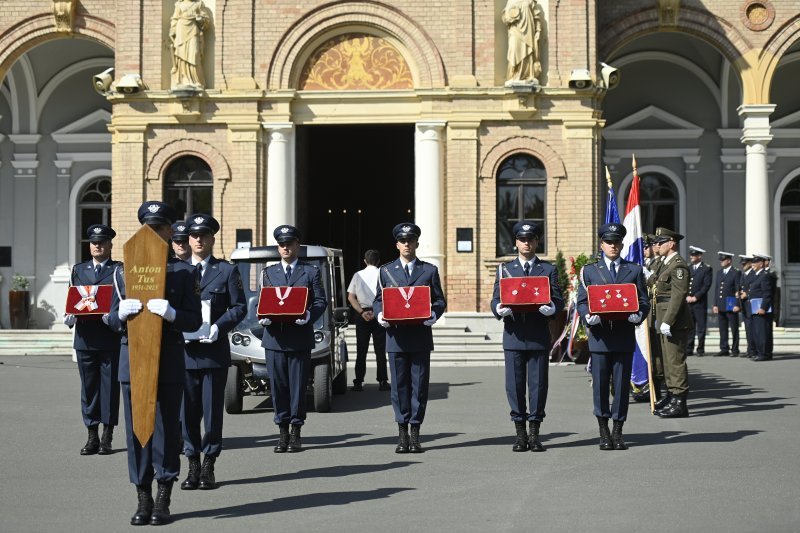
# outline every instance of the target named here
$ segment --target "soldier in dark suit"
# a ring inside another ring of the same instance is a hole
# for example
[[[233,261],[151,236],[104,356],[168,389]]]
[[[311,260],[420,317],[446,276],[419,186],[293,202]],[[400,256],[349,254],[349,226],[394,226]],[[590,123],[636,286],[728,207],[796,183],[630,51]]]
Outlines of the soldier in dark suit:
[[[504,322],[503,345],[505,361],[505,388],[511,411],[510,415],[516,429],[516,440],[511,450],[517,452],[529,450],[536,452],[545,450],[539,439],[540,425],[545,416],[545,407],[548,389],[548,357],[551,344],[549,323],[553,316],[565,307],[556,269],[553,265],[538,258],[535,253],[539,243],[540,228],[535,222],[521,221],[514,225],[513,231],[519,256],[513,260],[500,265],[494,287],[491,309],[496,318]],[[509,307],[504,307],[500,300],[500,279],[504,277],[523,277],[540,276],[549,278],[551,302],[531,312],[516,312]],[[529,399],[530,411],[526,407],[526,391]],[[528,435],[525,424],[526,420],[529,424],[530,435]]]
[[[186,221],[178,221],[172,225],[173,233],[171,240],[171,246],[172,254],[177,258],[183,261],[189,261],[192,255],[191,249],[189,245],[189,237]]]
[[[692,354],[694,349],[695,334],[697,338],[697,357],[703,356],[704,352],[707,318],[707,296],[712,284],[712,268],[701,260],[706,250],[690,245],[690,282],[689,293],[686,299],[694,319],[694,328],[690,330],[687,348],[687,356]]]
[[[118,267],[114,273],[115,290],[109,321],[111,327],[122,334],[120,356],[119,379],[121,383],[125,414],[129,478],[137,486],[138,506],[131,520],[131,525],[161,525],[171,522],[169,507],[173,483],[178,478],[180,469],[179,422],[185,370],[183,332],[198,330],[202,322],[199,294],[195,272],[188,264],[174,258],[168,260],[165,289],[166,299],[152,299],[145,303],[149,312],[161,316],[163,321],[156,405],[156,422],[152,438],[143,445],[134,437],[131,404],[131,382],[127,330],[127,320],[143,310],[143,302],[126,297],[123,266]],[[139,223],[148,225],[166,241],[170,239],[175,218],[174,210],[163,202],[149,201],[142,204],[138,213]],[[152,496],[152,482],[155,477],[158,487],[155,503]]]
[[[81,409],[84,423],[88,430],[88,440],[80,451],[80,455],[111,454],[114,427],[118,424],[120,388],[118,378],[120,335],[107,326],[108,316],[99,321],[94,317],[78,317],[70,313],[64,315],[63,324],[75,329],[73,347],[76,353],[81,384]],[[73,266],[69,285],[78,286],[111,285],[114,269],[120,263],[111,259],[112,239],[117,235],[111,227],[96,223],[88,228],[89,248],[92,260]],[[97,434],[100,422],[104,425],[102,437]]]
[[[591,354],[591,364],[594,414],[598,420],[600,437],[599,448],[603,450],[626,450],[627,446],[623,438],[622,431],[627,415],[630,396],[630,380],[634,352],[636,348],[635,327],[645,319],[650,310],[643,268],[639,265],[620,258],[626,229],[621,223],[610,223],[598,227],[598,235],[603,256],[598,262],[584,266],[580,273],[577,301],[578,312],[586,326]],[[623,284],[636,284],[639,310],[629,315],[626,320],[609,320],[590,312],[587,286],[597,285]],[[609,406],[609,392],[613,375],[613,404]],[[608,421],[610,417],[613,421],[613,430],[609,432]]]
[[[717,314],[720,338],[720,350],[717,356],[739,355],[739,313],[741,309],[738,297],[741,283],[741,272],[736,268],[731,266],[733,255],[732,253],[720,251],[718,255],[721,269],[717,272],[717,277],[713,312]],[[732,338],[732,346],[728,340],[728,331],[730,327]]]
[[[666,381],[670,398],[669,403],[656,410],[655,414],[663,418],[688,417],[688,408],[686,403],[689,387],[686,360],[686,346],[689,332],[693,326],[693,319],[686,298],[689,291],[689,267],[677,251],[678,243],[684,236],[666,228],[660,227],[656,229],[656,239],[660,242],[659,253],[663,260],[654,284],[656,307],[656,319],[661,337],[662,351]]]
[[[221,451],[225,386],[231,359],[227,334],[246,316],[246,300],[239,271],[233,264],[219,260],[212,255],[215,237],[220,227],[217,220],[206,214],[195,214],[187,218],[189,238],[192,256],[189,262],[195,268],[200,284],[200,296],[204,311],[210,316],[204,317],[204,324],[199,335],[185,335],[189,341],[186,345],[186,366],[182,413],[184,452],[189,461],[189,469],[187,477],[181,485],[182,490],[216,489],[214,470],[215,462]],[[202,419],[205,431],[201,441],[200,427]],[[204,455],[202,466],[199,459],[201,450]]]
[[[420,228],[412,223],[400,223],[392,231],[400,257],[393,262],[383,265],[380,269],[373,310],[377,315],[378,322],[387,329],[387,347],[391,377],[391,399],[399,432],[399,441],[395,453],[423,453],[419,438],[420,427],[424,420],[427,405],[430,369],[430,353],[434,348],[431,326],[444,314],[446,304],[437,267],[417,258],[416,251],[419,245]],[[400,287],[404,286],[429,286],[431,295],[431,316],[424,324],[391,326],[383,317],[382,287]],[[411,431],[409,436],[409,423]]]
[[[766,254],[753,254],[753,266],[755,271],[749,286],[748,298],[752,314],[752,333],[756,355],[753,360],[759,362],[773,359],[769,343],[772,337],[772,326],[774,309],[775,279],[764,267],[767,258]]]
[[[741,302],[742,315],[742,319],[744,323],[747,346],[746,353],[740,357],[753,358],[756,353],[752,336],[752,314],[749,303],[747,300],[747,295],[750,289],[750,284],[754,277],[755,271],[752,266],[752,255],[739,255],[742,271],[740,289],[738,296]]]
[[[273,233],[281,258],[280,263],[266,267],[261,271],[262,287],[277,286],[308,287],[307,311],[303,317],[292,322],[273,322],[268,318],[261,319],[260,323],[265,326],[262,340],[267,362],[274,409],[274,422],[278,425],[280,433],[279,441],[273,451],[277,453],[301,451],[301,428],[306,418],[306,389],[309,377],[312,351],[315,345],[313,324],[322,316],[328,304],[322,284],[321,274],[317,266],[298,260],[301,234],[293,225],[283,225],[276,228]]]
[[[766,355],[771,359],[773,352],[773,326],[777,326],[779,322],[781,309],[781,289],[778,285],[778,273],[771,268],[771,263],[772,257],[763,253],[759,253],[764,259],[764,269],[767,274],[771,276],[773,288],[773,304],[772,323],[767,330]]]

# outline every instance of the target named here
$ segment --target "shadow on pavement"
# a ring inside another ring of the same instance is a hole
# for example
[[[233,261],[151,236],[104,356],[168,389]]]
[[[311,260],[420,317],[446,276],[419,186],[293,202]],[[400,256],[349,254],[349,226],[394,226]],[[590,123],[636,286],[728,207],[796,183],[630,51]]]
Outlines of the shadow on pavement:
[[[251,436],[239,437],[223,437],[223,449],[227,450],[252,448],[269,447],[273,446],[277,443],[278,435],[277,433],[266,435]],[[345,441],[370,435],[365,433],[350,433],[332,436],[303,436],[302,440],[305,450],[309,448],[308,444],[318,443],[323,444]]]
[[[294,473],[290,473],[268,476],[222,481],[218,483],[219,487],[230,485],[241,485],[267,483],[305,479],[328,478],[338,478],[370,473],[381,472],[401,468],[421,463],[412,461],[396,461],[390,463],[371,465],[367,464],[359,465],[345,465],[303,470]]]
[[[789,398],[772,396],[766,397],[757,395],[767,391],[715,374],[690,371],[689,385],[690,383],[689,400],[690,417],[698,417],[723,414],[731,412],[752,412],[781,409],[795,404],[784,402]],[[783,403],[771,403],[783,401]]]
[[[370,439],[345,442],[335,442],[332,444],[328,444],[317,446],[306,447],[306,449],[324,449],[339,448],[356,447],[378,445],[390,445],[393,447],[398,443],[398,437],[394,434],[390,436],[378,437]],[[422,444],[425,449],[430,448],[424,443],[433,441],[462,435],[462,433],[445,432],[445,433],[426,434],[422,431],[420,437]],[[343,439],[336,439],[340,441]]]
[[[624,439],[630,446],[648,446],[670,444],[710,442],[708,443],[725,443],[737,441],[763,432],[759,430],[738,430],[738,431],[715,433],[707,433],[672,431],[665,431],[653,433],[624,434]],[[551,449],[589,446],[597,447],[599,440],[599,436],[594,438],[562,443],[555,443],[548,445]]]
[[[423,445],[426,451],[431,450],[438,450],[462,448],[489,446],[513,446],[516,435],[509,431],[509,435],[489,437],[473,441],[439,445],[435,446],[425,446],[423,441]],[[576,434],[571,432],[562,432],[549,434],[541,433],[540,440],[544,443],[550,440],[568,436]]]
[[[177,521],[193,518],[231,518],[258,515],[336,505],[346,505],[357,502],[381,499],[390,497],[398,493],[415,489],[408,487],[399,487],[395,488],[385,488],[363,491],[348,491],[306,494],[251,503],[172,515],[173,519]]]

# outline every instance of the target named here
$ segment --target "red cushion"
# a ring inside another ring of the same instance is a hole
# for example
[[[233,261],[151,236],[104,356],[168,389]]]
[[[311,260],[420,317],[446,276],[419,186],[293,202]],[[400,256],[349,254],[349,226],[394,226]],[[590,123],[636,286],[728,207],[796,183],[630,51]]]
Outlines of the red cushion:
[[[431,315],[431,307],[430,286],[415,286],[413,287],[386,287],[382,289],[383,311],[383,317],[387,322],[406,324],[417,324],[429,319]]]
[[[631,283],[620,284],[591,285],[587,287],[589,309],[591,314],[595,314],[600,315],[604,318],[612,320],[626,320],[629,315],[639,312],[638,294],[636,285]]]
[[[307,287],[271,286],[261,288],[257,310],[257,314],[259,318],[269,318],[273,321],[293,321],[304,316],[307,308],[309,289]]]
[[[548,304],[551,300],[549,278],[545,276],[534,276],[532,277],[509,277],[500,279],[500,298],[501,304],[505,307],[510,307],[519,312],[532,311],[536,311],[542,305]]]
[[[99,318],[110,311],[113,294],[113,285],[90,285],[88,286],[70,286],[68,289],[65,313],[87,318]]]

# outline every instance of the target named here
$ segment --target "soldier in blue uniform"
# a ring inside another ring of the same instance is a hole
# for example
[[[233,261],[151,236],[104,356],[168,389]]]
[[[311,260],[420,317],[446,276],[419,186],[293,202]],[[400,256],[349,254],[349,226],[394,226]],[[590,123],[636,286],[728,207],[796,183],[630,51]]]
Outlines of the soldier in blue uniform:
[[[122,334],[120,356],[119,380],[121,384],[125,414],[129,478],[137,487],[138,507],[131,519],[131,525],[161,525],[171,522],[169,507],[173,483],[179,477],[180,463],[180,415],[185,369],[183,332],[198,330],[202,322],[199,294],[194,270],[186,263],[173,258],[168,260],[165,289],[166,299],[153,299],[144,303],[136,299],[126,298],[123,267],[118,267],[114,273],[115,290],[109,321],[111,327]],[[134,437],[131,404],[131,380],[126,320],[142,311],[145,304],[148,311],[163,318],[163,322],[156,405],[156,422],[152,438],[143,445]],[[163,202],[149,201],[142,204],[138,212],[139,223],[148,225],[165,240],[169,241],[176,216],[173,209]],[[155,477],[158,487],[155,503],[152,496],[152,482]]]
[[[752,336],[752,315],[747,297],[749,290],[750,284],[754,277],[755,271],[752,266],[753,257],[750,255],[745,255],[739,254],[742,271],[739,298],[742,303],[742,319],[744,323],[747,346],[746,353],[740,357],[755,358],[755,347]]]
[[[218,259],[212,255],[216,234],[220,228],[219,222],[208,214],[194,214],[186,220],[192,254],[189,263],[195,268],[200,286],[200,299],[210,316],[206,317],[208,329],[198,336],[190,335],[190,341],[186,344],[185,375],[182,415],[184,450],[189,462],[188,476],[181,485],[182,490],[216,489],[214,470],[215,462],[221,451],[225,386],[229,367],[231,363],[230,348],[227,335],[246,315],[246,300],[239,271],[235,265]],[[201,440],[201,418],[204,425],[204,433]],[[204,457],[201,467],[200,458],[201,450]]]
[[[293,225],[281,225],[274,229],[273,236],[277,242],[281,261],[262,270],[262,287],[277,286],[308,287],[307,311],[304,316],[292,322],[273,322],[268,318],[261,319],[260,324],[265,326],[262,340],[268,367],[270,386],[274,407],[274,421],[280,432],[279,441],[274,449],[274,453],[301,452],[301,428],[306,418],[306,388],[308,383],[311,361],[311,352],[315,345],[313,325],[322,315],[328,305],[322,283],[321,273],[317,266],[299,260],[301,234]]]
[[[431,328],[446,310],[446,303],[437,267],[416,257],[421,229],[414,223],[400,223],[391,230],[399,253],[399,259],[381,266],[373,309],[380,324],[387,329],[387,347],[391,377],[391,399],[396,421],[399,429],[399,441],[395,453],[422,453],[423,449],[419,441],[420,427],[424,420],[427,405],[430,369],[430,353],[434,348]],[[421,324],[393,326],[383,318],[382,287],[401,287],[405,286],[430,286],[431,312],[430,318]]]
[[[171,240],[171,247],[174,257],[183,261],[189,261],[192,255],[191,249],[189,245],[189,236],[187,228],[187,223],[184,221],[178,221],[172,225],[173,233]]]
[[[752,333],[756,355],[753,360],[759,362],[773,359],[769,344],[772,337],[772,325],[774,309],[773,310],[775,291],[775,279],[764,267],[767,258],[766,254],[753,254],[753,267],[755,271],[749,285],[749,291],[747,295],[752,314]]]
[[[633,355],[636,345],[635,326],[642,322],[650,310],[643,270],[640,265],[625,260],[620,257],[626,230],[621,223],[609,223],[599,227],[598,232],[603,257],[596,263],[584,266],[581,271],[577,299],[578,312],[587,327],[591,360],[594,413],[598,421],[600,437],[599,446],[600,450],[623,450],[628,449],[621,432],[627,416]],[[607,320],[589,311],[587,286],[595,285],[622,284],[631,283],[636,285],[639,310],[629,315],[626,320]],[[613,375],[613,404],[609,406],[610,379]],[[613,432],[609,432],[608,421],[610,417],[613,421]]]
[[[538,258],[535,253],[539,243],[540,229],[536,223],[529,221],[519,221],[512,227],[519,256],[513,260],[500,265],[494,287],[491,309],[496,318],[504,322],[503,345],[505,361],[505,381],[506,393],[511,410],[510,415],[516,430],[516,440],[512,448],[514,452],[530,451],[539,452],[545,450],[539,439],[540,425],[545,416],[545,407],[548,389],[548,358],[551,345],[549,322],[555,314],[563,309],[564,303],[556,269],[553,265]],[[504,277],[523,277],[540,276],[549,278],[551,301],[532,312],[515,312],[511,308],[503,306],[500,300],[500,279]],[[527,384],[530,412],[526,405],[526,380]],[[526,430],[525,421],[529,422],[530,434]]]
[[[120,335],[107,326],[107,314],[100,321],[93,317],[79,317],[69,313],[64,316],[63,322],[71,328],[75,327],[73,347],[76,352],[81,385],[81,409],[84,423],[88,430],[88,440],[80,451],[80,455],[111,454],[114,427],[118,424],[120,388],[118,378]],[[96,224],[89,227],[87,231],[91,260],[75,265],[71,271],[70,286],[110,285],[115,267],[120,263],[111,259],[112,241],[117,233],[107,225]],[[103,426],[102,438],[98,436],[100,422]]]
[[[706,250],[695,246],[689,246],[690,254],[690,263],[689,267],[690,279],[689,293],[686,300],[694,318],[694,327],[690,329],[686,352],[687,356],[693,354],[695,335],[697,338],[697,357],[703,356],[704,352],[707,318],[707,296],[712,284],[712,268],[701,260]]]
[[[717,277],[713,312],[717,314],[720,338],[720,350],[717,356],[727,356],[731,355],[738,356],[739,352],[739,313],[741,309],[738,297],[741,283],[741,272],[731,265],[734,254],[727,252],[721,251],[717,253],[720,263],[720,269],[717,273]],[[731,330],[732,344],[728,341],[728,328]]]

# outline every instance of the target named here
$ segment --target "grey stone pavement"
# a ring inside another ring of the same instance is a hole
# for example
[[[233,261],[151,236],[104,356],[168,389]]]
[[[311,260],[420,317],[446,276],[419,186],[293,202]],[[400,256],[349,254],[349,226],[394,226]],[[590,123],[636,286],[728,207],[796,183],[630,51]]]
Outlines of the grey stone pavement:
[[[783,354],[767,364],[732,358],[691,357],[691,418],[664,421],[649,414],[644,404],[632,404],[626,431],[629,451],[599,452],[588,377],[580,366],[551,367],[547,417],[542,426],[546,453],[511,453],[513,425],[508,421],[502,367],[433,368],[427,418],[423,428],[424,455],[394,455],[395,434],[389,397],[370,382],[365,392],[336,396],[335,413],[310,413],[303,433],[306,450],[298,454],[274,455],[275,427],[263,397],[246,397],[244,414],[225,416],[225,449],[217,464],[218,491],[173,492],[172,510],[176,520],[169,531],[395,531],[636,531],[783,532],[800,531],[799,391],[800,355]],[[78,372],[69,358],[57,356],[0,356],[0,532],[103,532],[135,529],[127,523],[135,508],[135,488],[128,482],[123,428],[116,433],[114,455],[83,457],[77,452],[86,440],[79,413]]]

